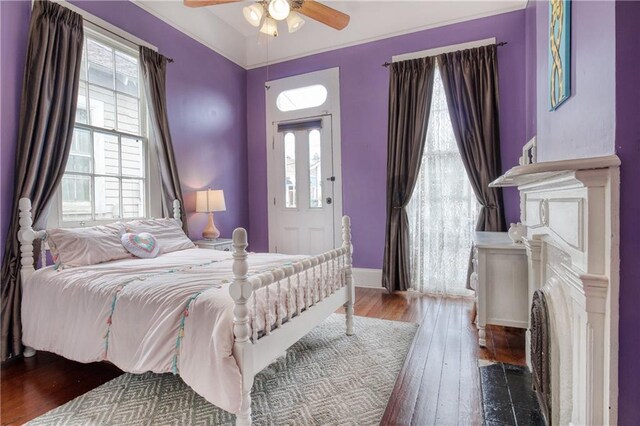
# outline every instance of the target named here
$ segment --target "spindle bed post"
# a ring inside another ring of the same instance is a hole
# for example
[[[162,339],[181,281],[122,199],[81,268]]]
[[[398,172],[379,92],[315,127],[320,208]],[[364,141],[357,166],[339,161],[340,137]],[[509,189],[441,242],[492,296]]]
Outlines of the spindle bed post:
[[[32,206],[29,198],[21,198],[19,201],[19,222],[20,228],[18,233],[18,237],[20,244],[21,266],[20,273],[21,282],[24,283],[35,271],[34,265],[33,242],[40,233],[35,231],[32,227],[33,223],[32,212],[31,213]],[[32,357],[36,355],[36,351],[32,347],[25,346],[23,353],[23,357]]]
[[[247,234],[244,228],[236,228],[233,233],[233,281],[229,288],[229,292],[235,303],[233,314],[234,331],[235,341],[233,349],[233,354],[238,364],[242,377],[242,398],[240,412],[236,414],[236,425],[251,425],[251,390],[254,378],[253,363],[253,347],[249,339],[251,332],[249,324],[249,311],[247,302],[253,291],[253,286],[247,279],[248,267],[247,256]]]
[[[342,220],[343,242],[343,247],[347,248],[345,256],[346,261],[345,268],[345,280],[346,282],[348,299],[344,306],[346,315],[346,326],[347,330],[346,334],[350,336],[354,334],[353,327],[354,304],[355,300],[354,286],[352,274],[352,253],[353,249],[351,241],[351,228],[350,219],[348,216],[344,216]]]
[[[182,226],[181,213],[181,205],[179,200],[175,199],[173,202],[173,218],[174,218],[179,221]]]

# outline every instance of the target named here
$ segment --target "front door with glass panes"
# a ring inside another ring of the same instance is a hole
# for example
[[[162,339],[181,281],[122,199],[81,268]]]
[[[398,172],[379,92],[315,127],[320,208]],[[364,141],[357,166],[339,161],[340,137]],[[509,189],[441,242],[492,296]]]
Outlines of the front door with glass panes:
[[[276,252],[291,254],[318,254],[335,247],[334,218],[334,191],[335,179],[333,171],[331,116],[324,116],[291,122],[274,123],[274,137],[272,146],[273,168],[269,172],[270,185],[273,207],[269,212],[274,215],[275,232],[270,233],[275,240],[270,243]]]

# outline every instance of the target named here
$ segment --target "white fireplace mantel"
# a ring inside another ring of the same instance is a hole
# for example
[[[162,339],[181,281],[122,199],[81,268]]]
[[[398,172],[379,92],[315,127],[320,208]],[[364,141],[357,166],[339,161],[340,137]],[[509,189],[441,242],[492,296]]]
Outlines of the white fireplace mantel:
[[[493,187],[516,186],[520,193],[521,221],[528,229],[523,241],[528,255],[529,308],[534,292],[541,288],[549,302],[551,385],[551,424],[617,424],[619,253],[619,157],[612,156],[539,163],[514,167],[492,183]],[[527,332],[527,356],[529,361],[530,336]]]

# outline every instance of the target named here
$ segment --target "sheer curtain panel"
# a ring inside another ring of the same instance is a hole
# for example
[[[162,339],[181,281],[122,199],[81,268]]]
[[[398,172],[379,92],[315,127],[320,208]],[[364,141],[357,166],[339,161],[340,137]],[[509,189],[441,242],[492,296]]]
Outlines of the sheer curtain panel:
[[[409,218],[411,289],[427,293],[453,295],[466,295],[470,293],[466,288],[468,254],[472,244],[472,237],[478,213],[478,203],[466,174],[457,145],[450,118],[440,72],[436,67],[428,129],[418,179],[410,202],[407,207],[407,213]]]

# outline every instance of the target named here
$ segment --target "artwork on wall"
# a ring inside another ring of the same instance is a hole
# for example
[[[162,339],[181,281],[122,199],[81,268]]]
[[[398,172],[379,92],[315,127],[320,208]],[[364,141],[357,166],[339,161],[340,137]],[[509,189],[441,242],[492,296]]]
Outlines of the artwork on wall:
[[[550,110],[552,111],[558,108],[571,94],[570,82],[571,52],[570,40],[571,30],[571,0],[549,0],[549,80]]]

